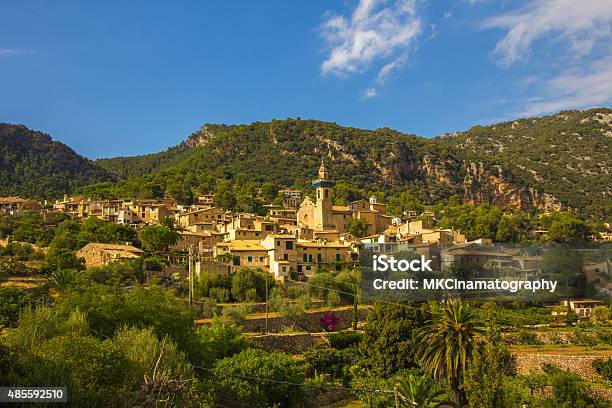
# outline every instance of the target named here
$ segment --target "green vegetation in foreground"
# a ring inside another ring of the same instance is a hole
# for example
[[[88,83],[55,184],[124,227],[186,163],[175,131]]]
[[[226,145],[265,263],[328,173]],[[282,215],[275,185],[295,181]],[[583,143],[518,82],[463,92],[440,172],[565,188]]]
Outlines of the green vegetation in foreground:
[[[538,407],[579,406],[602,407],[606,404],[590,393],[588,383],[573,374],[550,367],[543,374],[520,376],[513,371],[512,357],[499,332],[495,316],[503,314],[505,310],[494,304],[450,303],[446,306],[435,303],[374,304],[361,334],[348,331],[328,334],[329,346],[317,345],[306,351],[300,360],[280,352],[266,352],[254,346],[242,333],[241,328],[222,316],[213,319],[210,325],[199,327],[192,325],[196,314],[177,299],[175,291],[151,282],[142,286],[130,265],[120,262],[106,267],[87,270],[63,287],[52,308],[41,304],[25,306],[13,326],[5,331],[0,341],[0,382],[20,386],[67,384],[71,398],[68,406],[130,406],[167,400],[168,406],[187,407],[244,404],[255,407],[282,406],[300,406],[304,403],[316,404],[327,393],[336,391],[354,395],[366,407],[393,406],[393,390],[395,386],[403,404],[434,403],[454,400],[456,405],[484,407],[512,407],[522,404]],[[253,277],[259,274],[245,271],[232,277],[232,296],[238,300],[262,283]],[[317,294],[293,290],[296,299],[319,295],[325,298],[328,294],[322,289]],[[606,329],[610,323],[601,321],[591,329]],[[605,375],[608,365],[604,360],[597,368]],[[538,392],[552,386],[552,395]],[[599,348],[609,350],[609,344]]]

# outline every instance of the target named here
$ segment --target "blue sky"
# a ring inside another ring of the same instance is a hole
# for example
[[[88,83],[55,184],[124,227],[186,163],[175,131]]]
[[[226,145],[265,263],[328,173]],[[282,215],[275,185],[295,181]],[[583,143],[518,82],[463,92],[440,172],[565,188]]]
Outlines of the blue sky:
[[[87,2],[83,1],[25,1],[0,3],[0,122],[19,123],[46,132],[90,158],[157,152],[178,143],[205,123],[246,123],[296,117],[324,120],[369,129],[388,127],[428,137],[469,127],[529,115],[541,115],[564,109],[611,105],[612,97],[612,0],[543,0],[525,1],[447,0],[230,1],[125,1]]]

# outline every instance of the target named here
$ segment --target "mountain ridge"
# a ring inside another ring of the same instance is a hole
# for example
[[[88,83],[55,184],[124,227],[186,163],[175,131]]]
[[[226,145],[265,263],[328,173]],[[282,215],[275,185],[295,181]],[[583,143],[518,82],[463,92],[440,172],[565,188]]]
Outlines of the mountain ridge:
[[[92,161],[78,154],[68,146],[51,138],[48,134],[30,129],[23,125],[0,123],[0,196],[15,195],[37,198],[53,198],[70,192],[81,186],[102,181],[112,181],[116,178]]]
[[[156,196],[169,195],[188,200],[194,194],[215,190],[219,181],[241,184],[256,183],[272,183],[278,187],[297,187],[308,190],[310,177],[314,175],[322,157],[326,158],[334,177],[371,192],[381,191],[388,195],[396,195],[410,189],[423,203],[432,203],[458,194],[465,202],[512,208],[548,210],[576,209],[599,218],[609,216],[612,193],[612,173],[610,159],[610,139],[612,135],[612,110],[607,107],[580,111],[564,111],[543,117],[519,119],[485,126],[477,125],[465,131],[448,133],[432,138],[425,138],[387,128],[369,130],[337,125],[333,122],[296,119],[276,120],[240,125],[205,124],[179,144],[162,152],[139,156],[99,159],[91,162],[112,176],[108,183],[81,188],[84,192],[105,196],[129,195]]]

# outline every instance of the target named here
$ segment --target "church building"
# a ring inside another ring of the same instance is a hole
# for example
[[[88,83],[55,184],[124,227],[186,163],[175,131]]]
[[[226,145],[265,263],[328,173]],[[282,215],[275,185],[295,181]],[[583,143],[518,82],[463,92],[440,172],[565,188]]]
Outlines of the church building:
[[[346,224],[354,218],[367,220],[368,230],[367,235],[381,233],[392,224],[392,217],[386,214],[386,204],[377,203],[376,198],[372,196],[369,200],[359,200],[350,203],[346,206],[334,206],[331,197],[331,192],[335,185],[322,159],[317,178],[311,183],[316,189],[316,203],[307,197],[302,201],[297,212],[298,226],[314,230],[315,236],[332,238],[346,232]]]

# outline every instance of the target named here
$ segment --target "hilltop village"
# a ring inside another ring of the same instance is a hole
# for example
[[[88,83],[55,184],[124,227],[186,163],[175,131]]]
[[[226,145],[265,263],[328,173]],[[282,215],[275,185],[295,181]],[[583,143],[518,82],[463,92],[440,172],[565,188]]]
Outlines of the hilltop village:
[[[436,228],[431,221],[436,215],[427,209],[421,215],[412,210],[401,217],[388,216],[386,203],[378,202],[376,196],[351,202],[343,206],[333,205],[332,196],[335,182],[322,160],[317,176],[312,182],[315,193],[314,199],[302,195],[301,191],[291,189],[281,190],[283,197],[281,205],[268,204],[266,216],[234,212],[216,206],[214,194],[200,196],[193,205],[180,205],[173,199],[125,199],[101,200],[80,196],[66,197],[51,204],[14,197],[0,198],[0,212],[16,215],[27,212],[39,212],[46,223],[52,224],[60,214],[78,220],[95,219],[132,227],[139,231],[148,226],[168,224],[176,231],[176,239],[158,254],[168,259],[167,271],[185,271],[185,258],[177,255],[190,253],[196,274],[234,272],[242,268],[257,269],[268,272],[280,283],[286,280],[305,281],[319,270],[339,271],[358,266],[360,250],[367,248],[378,253],[391,253],[404,248],[434,259],[436,270],[453,268],[453,264],[476,265],[485,268],[504,268],[516,274],[539,276],[542,256],[529,256],[508,250],[504,252],[492,247],[492,239],[480,238],[469,241],[459,230]],[[129,242],[113,243],[90,242],[76,252],[76,256],[84,259],[86,268],[106,265],[115,260],[140,258],[146,252]],[[601,272],[608,273],[608,263],[586,263],[584,267],[588,279],[600,285],[596,290],[606,294],[612,293],[612,284],[597,281],[596,275]],[[601,234],[600,239],[610,240],[610,234]],[[533,235],[547,232],[534,230]],[[357,233],[351,232],[356,224]]]
[[[426,220],[416,220],[417,213],[407,214],[407,219],[387,215],[386,204],[378,202],[374,195],[368,200],[357,200],[345,206],[333,205],[331,195],[335,183],[322,161],[316,180],[312,181],[317,198],[303,197],[299,190],[283,190],[284,198],[281,206],[268,205],[268,216],[245,213],[237,213],[215,206],[215,198],[212,194],[199,197],[192,206],[179,205],[174,199],[132,199],[98,200],[82,196],[66,197],[45,208],[39,202],[13,197],[3,198],[0,203],[0,211],[11,213],[38,210],[46,221],[51,223],[62,212],[74,219],[96,218],[109,222],[133,226],[138,229],[148,225],[157,225],[168,219],[173,220],[180,238],[169,250],[188,251],[190,246],[199,258],[208,260],[197,267],[226,265],[233,269],[238,267],[259,268],[268,271],[278,279],[289,277],[300,279],[313,274],[319,266],[339,270],[344,266],[358,263],[359,246],[364,243],[379,243],[414,244],[463,243],[467,240],[458,230],[433,228]],[[129,244],[117,245],[92,243],[77,253],[85,258],[87,266],[96,266],[114,259],[131,258],[143,252]],[[350,233],[348,226],[350,220],[358,220],[363,229],[361,238]]]

